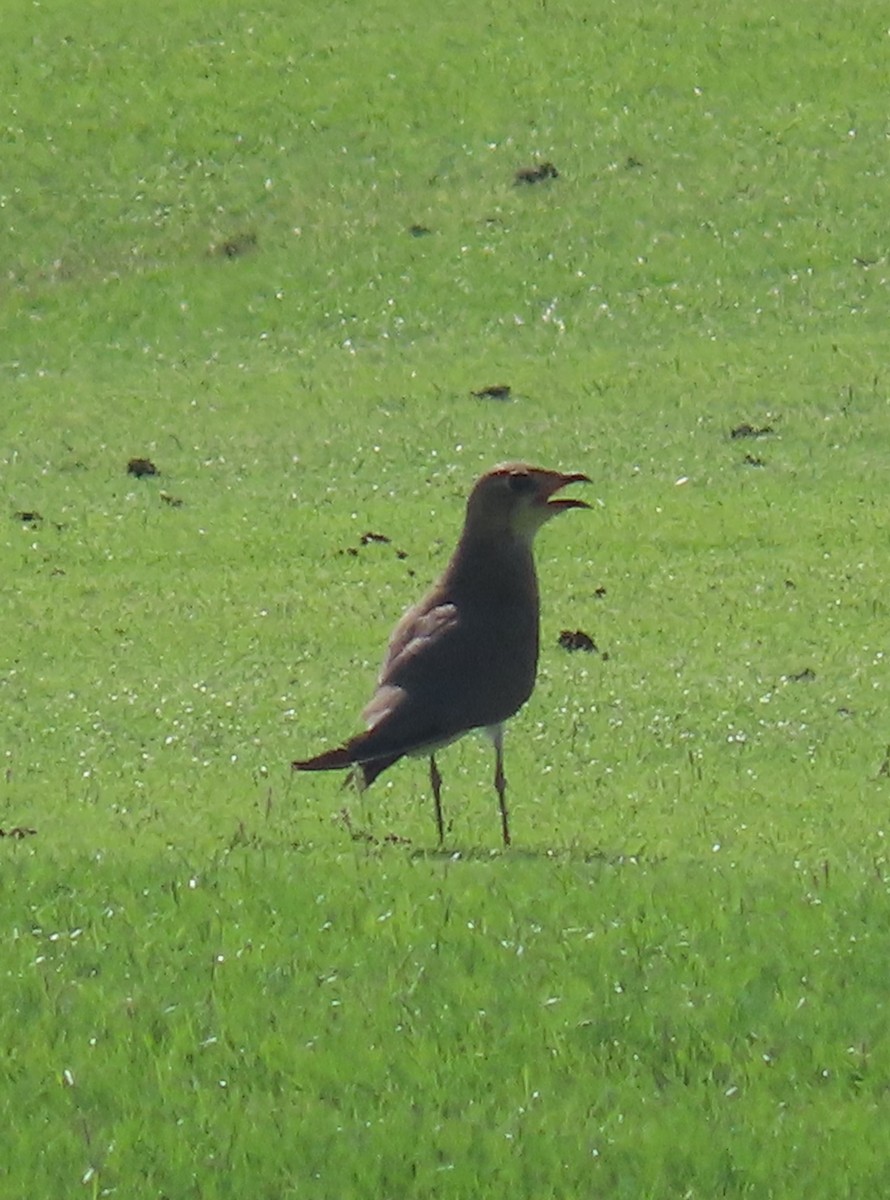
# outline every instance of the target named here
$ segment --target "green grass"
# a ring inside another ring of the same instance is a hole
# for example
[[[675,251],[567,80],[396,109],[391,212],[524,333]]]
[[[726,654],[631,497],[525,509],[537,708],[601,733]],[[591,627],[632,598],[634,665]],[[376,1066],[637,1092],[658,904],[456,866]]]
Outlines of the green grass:
[[[222,853],[198,875],[176,859],[141,864],[122,878],[120,864],[101,857],[62,869],[38,897],[17,862],[8,889],[31,913],[6,948],[20,1003],[9,1061],[18,1111],[33,1113],[32,1137],[15,1140],[5,1169],[43,1195],[74,1182],[89,1163],[99,1184],[163,1195],[233,1195],[240,1182],[262,1195],[469,1194],[473,1191],[543,1194],[825,1194],[824,1163],[835,1186],[878,1184],[887,1060],[881,1013],[862,1009],[860,998],[880,995],[886,979],[883,889],[850,871],[811,879],[792,869],[776,877],[715,859],[671,865],[518,854],[465,861],[343,849],[325,854],[250,845]]]
[[[886,362],[886,18],[881,8],[526,4],[507,9],[345,3],[294,16],[292,5],[158,5],[143,15],[92,4],[6,7],[0,73],[4,96],[0,326],[2,519],[0,881],[3,1192],[12,1195],[395,1197],[825,1198],[881,1194],[888,1067],[886,462],[890,447]],[[538,691],[509,728],[506,750],[515,848],[501,852],[489,746],[471,738],[441,754],[449,844],[438,853],[423,762],[401,763],[360,800],[329,777],[292,776],[287,764],[352,732],[395,618],[441,569],[457,533],[467,488],[481,469],[513,456],[591,474],[594,512],[569,514],[540,535],[543,649]],[[513,172],[540,159],[557,164],[559,180],[518,189]],[[586,629],[601,653],[568,655],[556,645],[561,628]],[[151,456],[161,476],[137,480],[124,471],[130,456]],[[510,403],[478,401],[472,390],[508,382]],[[772,432],[733,440],[741,423]]]

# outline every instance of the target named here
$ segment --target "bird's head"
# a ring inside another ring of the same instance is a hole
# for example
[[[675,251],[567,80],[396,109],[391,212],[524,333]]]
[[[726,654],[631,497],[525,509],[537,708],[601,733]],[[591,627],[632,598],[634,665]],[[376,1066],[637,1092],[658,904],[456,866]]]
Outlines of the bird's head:
[[[497,466],[479,478],[469,495],[465,530],[468,534],[494,537],[512,535],[530,543],[543,524],[558,513],[573,508],[589,508],[585,502],[574,498],[554,498],[556,493],[571,483],[590,482],[589,477],[581,473],[566,473],[534,467],[524,463],[512,462]]]

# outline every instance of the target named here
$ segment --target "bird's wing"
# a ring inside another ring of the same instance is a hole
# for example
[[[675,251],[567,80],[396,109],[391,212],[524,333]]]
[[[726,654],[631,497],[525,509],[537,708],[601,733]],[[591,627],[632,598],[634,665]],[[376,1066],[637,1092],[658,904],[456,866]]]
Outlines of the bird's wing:
[[[448,643],[458,626],[458,610],[453,603],[428,604],[422,603],[406,613],[392,634],[380,675],[377,689],[362,714],[368,728],[366,733],[353,740],[362,744],[363,752],[390,754],[397,746],[403,752],[449,740],[454,734],[454,728],[446,728],[436,700],[437,684],[443,649],[447,657]]]
[[[442,641],[458,626],[458,611],[456,606],[450,602],[430,605],[423,603],[409,610],[397,625],[392,633],[378,681],[381,689],[404,668]]]
[[[494,615],[434,592],[404,616],[392,635],[377,687],[363,714],[368,730],[379,736],[366,738],[387,754],[393,743],[405,747],[405,753],[416,747],[443,744],[476,727],[498,724],[513,714],[527,698],[534,681],[537,653],[537,617],[535,605],[499,606]]]

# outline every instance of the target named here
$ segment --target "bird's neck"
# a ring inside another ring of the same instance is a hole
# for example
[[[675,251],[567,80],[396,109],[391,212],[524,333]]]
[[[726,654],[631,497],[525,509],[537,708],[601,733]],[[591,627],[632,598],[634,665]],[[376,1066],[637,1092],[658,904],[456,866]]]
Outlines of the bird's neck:
[[[490,599],[494,595],[499,595],[507,602],[521,605],[531,603],[536,609],[538,602],[538,587],[531,539],[509,535],[496,537],[475,534],[473,530],[464,530],[443,580],[448,590],[463,596],[481,593]]]

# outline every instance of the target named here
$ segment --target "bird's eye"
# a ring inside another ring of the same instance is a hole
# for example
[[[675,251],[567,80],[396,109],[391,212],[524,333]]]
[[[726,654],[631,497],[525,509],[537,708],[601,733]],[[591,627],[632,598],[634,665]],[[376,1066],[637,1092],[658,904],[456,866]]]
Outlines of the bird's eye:
[[[513,471],[508,477],[508,485],[511,490],[519,494],[529,493],[535,490],[535,483],[528,472],[520,471]]]

